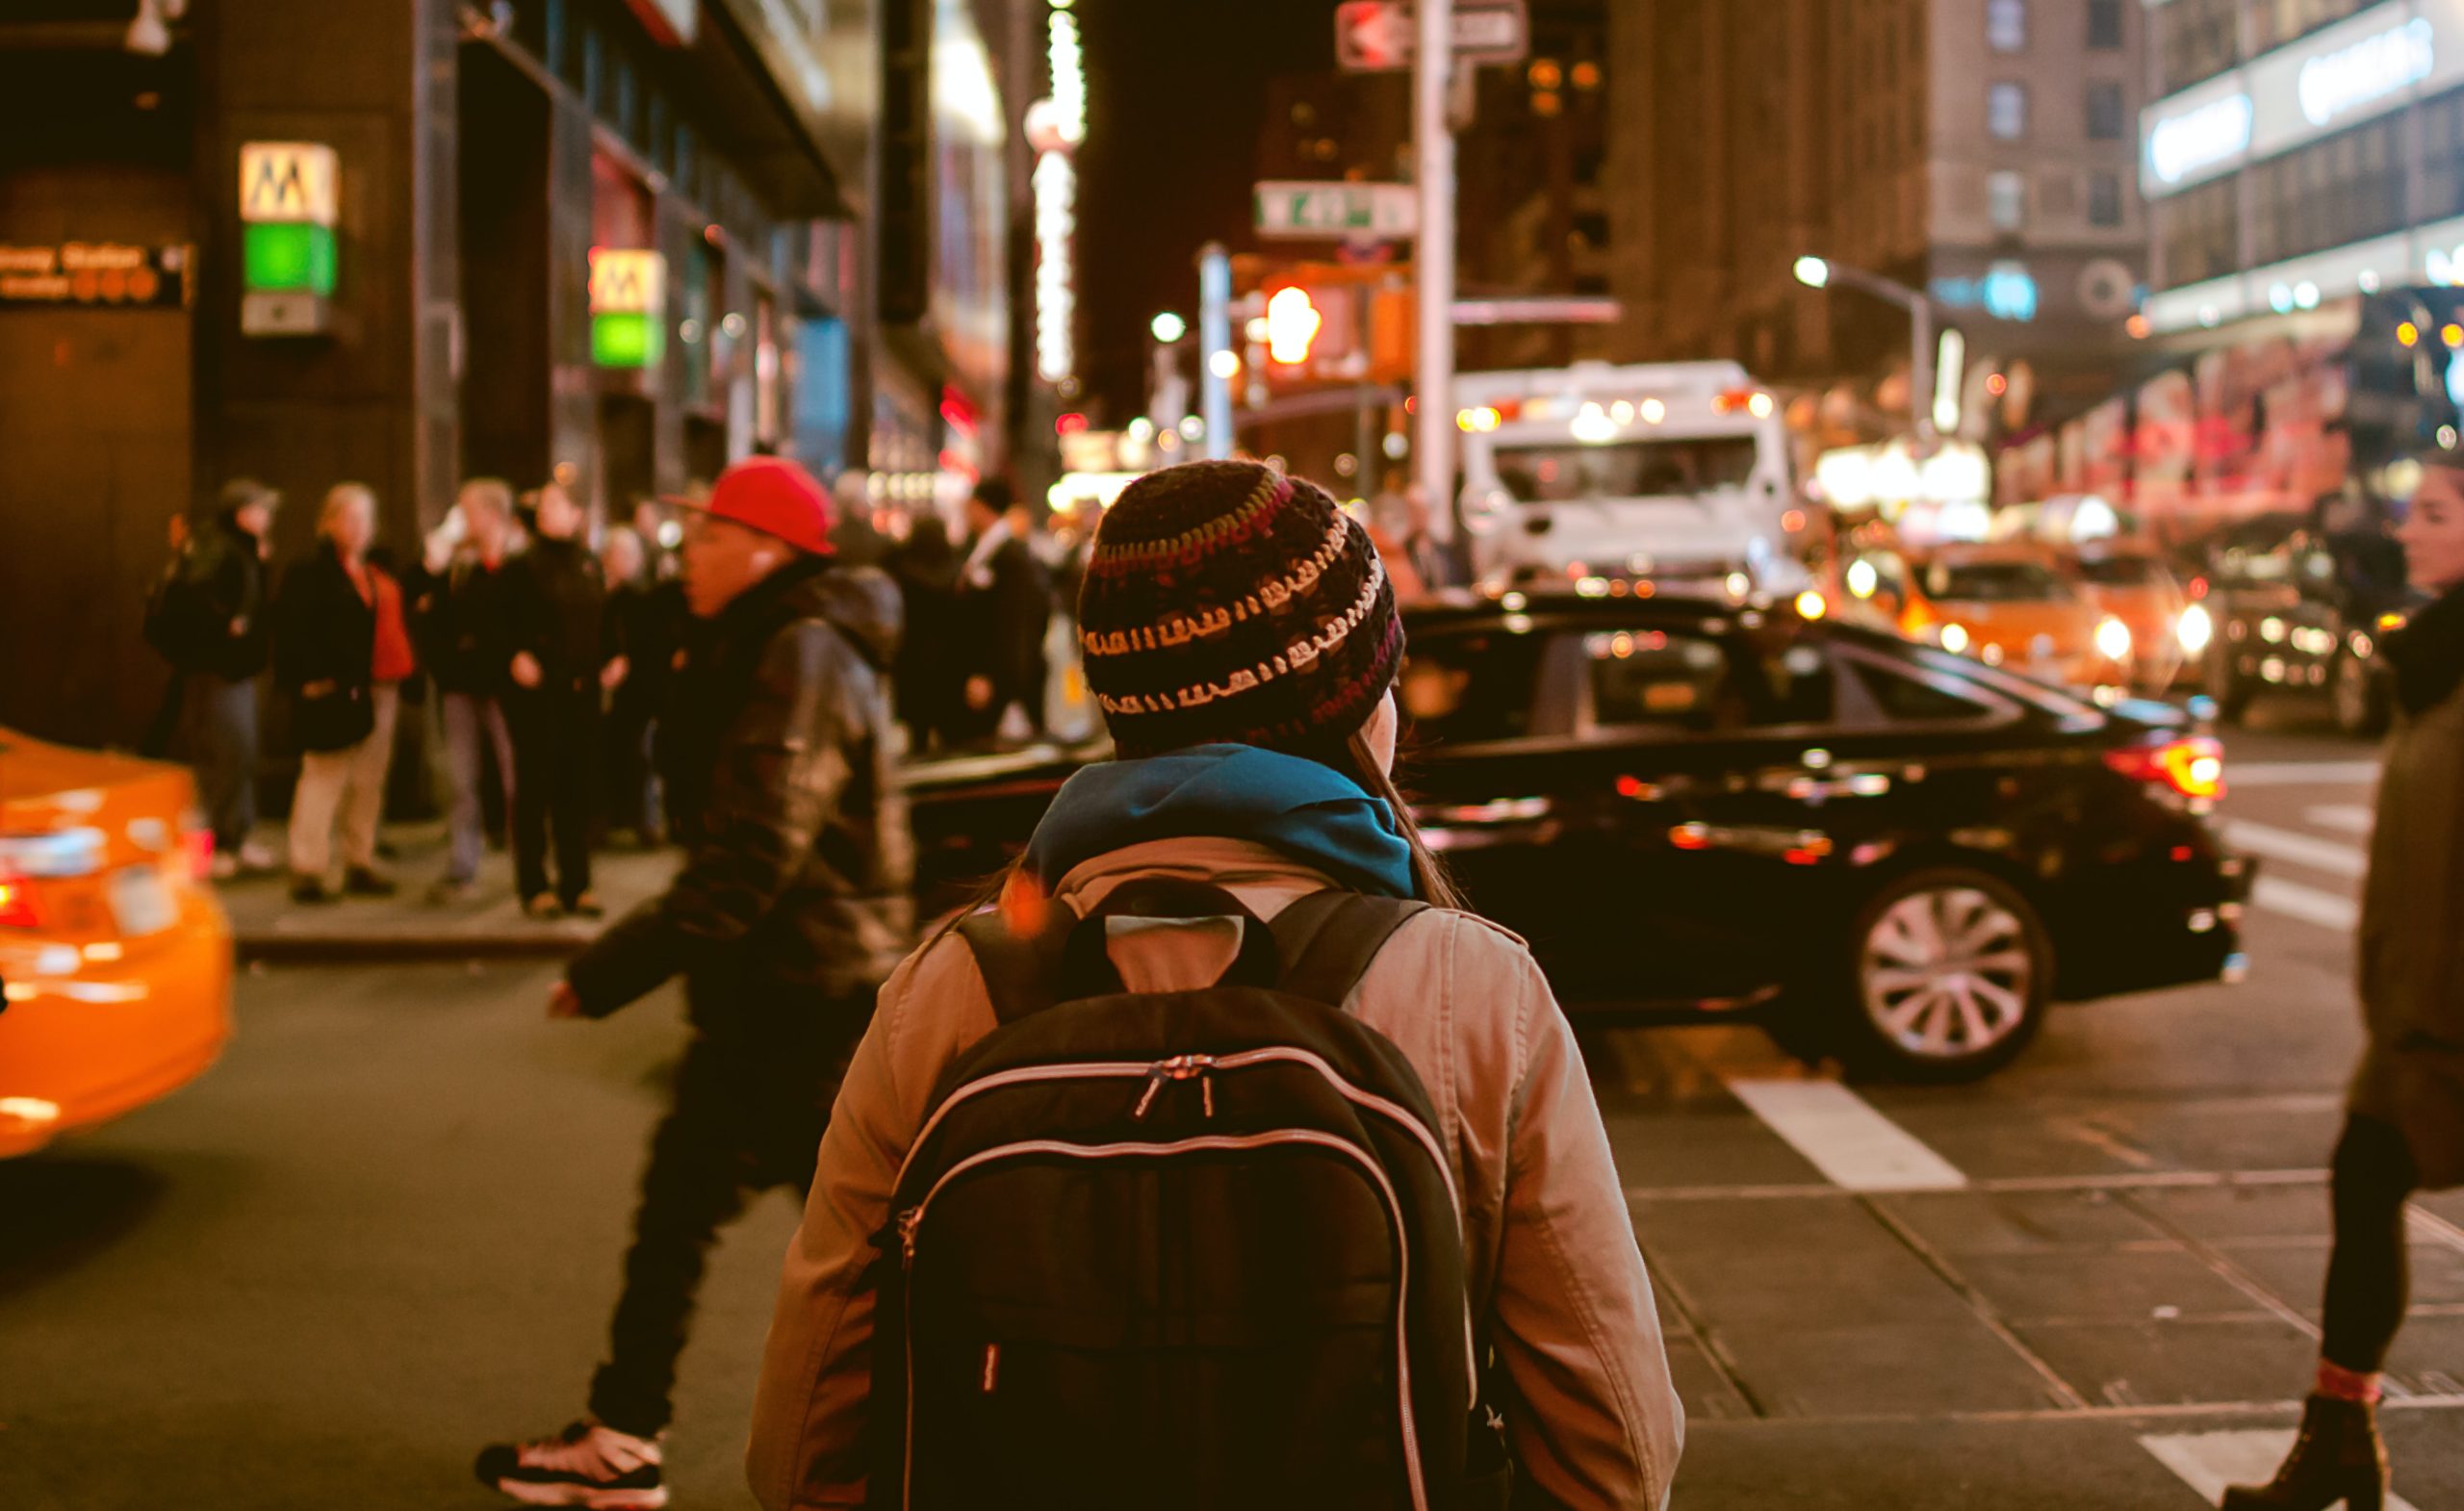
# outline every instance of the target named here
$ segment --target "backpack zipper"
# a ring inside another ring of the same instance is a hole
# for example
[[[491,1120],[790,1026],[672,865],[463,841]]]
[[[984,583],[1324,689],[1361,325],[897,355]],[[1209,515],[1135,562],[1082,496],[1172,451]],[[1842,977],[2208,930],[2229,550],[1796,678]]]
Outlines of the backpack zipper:
[[[1128,1142],[1088,1146],[1055,1140],[1024,1140],[979,1151],[943,1171],[916,1205],[899,1216],[904,1267],[911,1272],[916,1249],[916,1235],[929,1205],[943,1188],[967,1171],[1000,1161],[1030,1155],[1054,1155],[1084,1160],[1169,1157],[1189,1153],[1250,1149],[1284,1144],[1306,1144],[1335,1151],[1366,1172],[1383,1199],[1396,1232],[1399,1267],[1396,1320],[1399,1413],[1408,1484],[1414,1511],[1427,1511],[1428,1504],[1420,1457],[1410,1380],[1408,1308],[1411,1244],[1399,1196],[1382,1166],[1349,1142],[1316,1130],[1285,1129],[1245,1136],[1203,1136],[1172,1142]],[[913,1366],[913,1329],[911,1321],[904,1326],[906,1412],[905,1470],[902,1482],[902,1508],[912,1508],[915,1389]]]
[[[1467,1216],[1454,1166],[1428,1126],[1402,1105],[1356,1087],[1317,1053],[1291,1046],[1270,1046],[1221,1057],[1181,1056],[1159,1062],[1075,1063],[1019,1067],[984,1076],[958,1088],[927,1116],[902,1163],[893,1190],[903,1187],[915,1155],[951,1108],[980,1093],[1010,1086],[1058,1080],[1147,1078],[1147,1086],[1133,1113],[1142,1118],[1173,1064],[1203,1061],[1209,1070],[1230,1071],[1267,1063],[1294,1063],[1313,1069],[1348,1102],[1379,1114],[1413,1135],[1439,1169],[1457,1220],[1458,1239],[1468,1244]],[[1472,1406],[1478,1402],[1478,1358],[1468,1285],[1464,1312],[1464,1355]],[[899,1216],[903,1257],[912,1261],[911,1219],[920,1213],[920,1207]],[[1209,1117],[1213,1114],[1211,1076],[1202,1081]]]

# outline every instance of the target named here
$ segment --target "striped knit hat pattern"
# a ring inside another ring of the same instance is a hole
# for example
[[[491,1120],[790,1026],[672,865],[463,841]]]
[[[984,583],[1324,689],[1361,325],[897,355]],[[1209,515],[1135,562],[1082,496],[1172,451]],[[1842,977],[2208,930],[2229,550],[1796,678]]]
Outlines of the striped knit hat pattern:
[[[1122,756],[1133,758],[1217,741],[1304,752],[1339,745],[1365,724],[1395,679],[1404,646],[1392,585],[1366,532],[1322,489],[1253,462],[1201,461],[1160,470],[1134,481],[1105,514],[1092,545],[1078,608],[1086,675]]]

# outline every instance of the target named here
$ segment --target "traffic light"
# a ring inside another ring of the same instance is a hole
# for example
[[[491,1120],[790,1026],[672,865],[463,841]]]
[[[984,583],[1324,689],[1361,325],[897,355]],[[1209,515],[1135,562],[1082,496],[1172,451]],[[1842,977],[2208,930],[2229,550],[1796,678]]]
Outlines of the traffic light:
[[[1268,300],[1266,315],[1269,352],[1273,362],[1290,367],[1305,363],[1324,320],[1306,290],[1295,285],[1277,290]]]

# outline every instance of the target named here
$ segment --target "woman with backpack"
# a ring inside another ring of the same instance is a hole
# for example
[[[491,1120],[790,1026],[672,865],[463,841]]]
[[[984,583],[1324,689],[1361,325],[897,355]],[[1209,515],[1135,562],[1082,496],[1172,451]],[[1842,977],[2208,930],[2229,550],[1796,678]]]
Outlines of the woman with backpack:
[[[989,909],[942,932],[889,980],[835,1105],[768,1342],[748,1468],[766,1508],[874,1505],[1483,1507],[1539,1503],[1587,1509],[1662,1506],[1680,1450],[1682,1421],[1631,1220],[1572,1031],[1523,943],[1461,910],[1391,781],[1403,630],[1370,537],[1322,489],[1250,463],[1201,462],[1154,473],[1124,491],[1092,542],[1079,612],[1087,673],[1120,756],[1069,781]]]

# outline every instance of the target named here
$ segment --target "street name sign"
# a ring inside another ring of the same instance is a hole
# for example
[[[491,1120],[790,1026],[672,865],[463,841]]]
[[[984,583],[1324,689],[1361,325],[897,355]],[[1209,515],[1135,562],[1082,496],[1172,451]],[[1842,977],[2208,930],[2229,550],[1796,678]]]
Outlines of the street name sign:
[[[1404,239],[1416,234],[1419,219],[1416,193],[1411,186],[1388,183],[1334,181],[1263,181],[1255,186],[1255,227],[1260,237],[1293,239]]]

